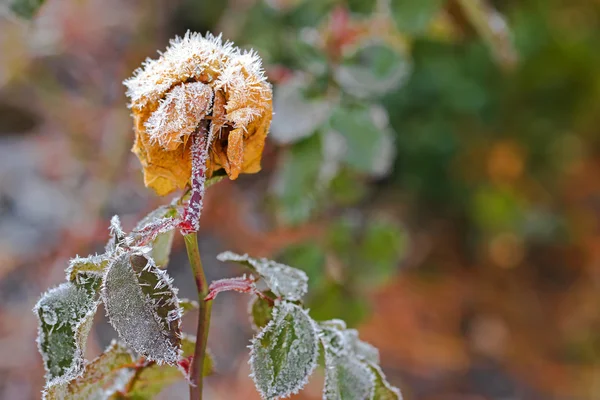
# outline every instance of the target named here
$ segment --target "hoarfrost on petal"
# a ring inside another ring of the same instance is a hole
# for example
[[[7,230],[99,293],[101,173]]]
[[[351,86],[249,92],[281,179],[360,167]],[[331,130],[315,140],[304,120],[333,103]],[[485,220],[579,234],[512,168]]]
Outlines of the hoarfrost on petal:
[[[157,110],[153,112],[146,123],[147,132],[151,139],[159,143],[163,148],[172,150],[183,142],[183,137],[191,135],[196,129],[201,120],[212,111],[213,93],[212,89],[207,85],[201,82],[190,82],[192,83],[181,84],[176,86],[168,92],[165,98],[160,104]]]
[[[266,399],[274,399],[286,397],[297,392],[305,386],[317,363],[318,353],[318,338],[316,325],[305,310],[295,304],[287,302],[280,302],[273,311],[273,318],[259,334],[252,340],[250,357],[251,375],[261,396]]]
[[[174,364],[179,360],[180,350],[180,333],[181,311],[176,293],[166,272],[157,268],[152,259],[141,253],[124,253],[113,261],[108,268],[102,289],[102,295],[109,320],[120,336],[132,349],[149,359],[162,363]]]
[[[308,291],[308,278],[304,271],[263,258],[258,259],[250,257],[246,254],[242,255],[228,251],[222,253],[217,256],[218,260],[223,261],[232,261],[244,264],[261,276],[271,291],[277,296],[287,300],[294,301],[300,300]]]

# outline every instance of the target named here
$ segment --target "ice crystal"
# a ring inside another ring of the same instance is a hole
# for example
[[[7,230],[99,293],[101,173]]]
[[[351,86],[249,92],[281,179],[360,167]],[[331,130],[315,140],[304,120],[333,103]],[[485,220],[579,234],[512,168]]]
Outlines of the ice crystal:
[[[286,397],[297,392],[304,387],[316,365],[318,356],[318,338],[315,324],[306,311],[293,303],[282,302],[274,309],[273,318],[259,334],[252,340],[250,364],[252,373],[251,375],[261,396],[266,399],[274,399]]]
[[[294,301],[300,300],[305,293],[306,295],[308,288],[308,277],[304,272],[298,269],[263,258],[257,259],[248,256],[247,254],[241,255],[231,252],[223,252],[216,257],[221,261],[232,261],[244,264],[250,268],[263,278],[268,287],[275,295],[287,300]]]
[[[95,312],[99,303],[97,293],[100,283],[100,279],[93,275],[86,275],[80,284],[70,282],[64,283],[43,295],[34,308],[33,312],[37,315],[39,322],[38,347],[43,359],[46,370],[46,376],[49,386],[66,382],[76,377],[82,372],[84,363],[83,355],[87,338]]]
[[[102,295],[109,320],[120,336],[130,347],[150,360],[174,364],[178,361],[180,350],[180,333],[181,311],[175,290],[171,284],[171,280],[165,271],[159,269],[150,258],[140,253],[124,253],[110,264],[105,276],[102,291]]]
[[[126,235],[122,228],[120,220],[118,216],[114,215],[111,219],[109,228],[110,236],[109,240],[106,245],[105,249],[107,253],[112,253],[116,251],[118,246],[120,246],[125,241]]]

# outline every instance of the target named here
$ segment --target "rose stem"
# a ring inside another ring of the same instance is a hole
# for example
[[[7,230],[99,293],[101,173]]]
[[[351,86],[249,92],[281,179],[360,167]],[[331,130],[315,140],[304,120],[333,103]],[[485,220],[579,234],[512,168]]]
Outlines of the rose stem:
[[[198,291],[199,309],[195,349],[190,372],[190,380],[192,384],[190,387],[190,400],[202,400],[203,376],[203,368],[210,321],[212,300],[206,301],[204,299],[208,293],[208,284],[204,273],[197,242],[197,234],[194,232],[184,236],[184,239],[190,264],[194,275],[195,281]]]
[[[190,400],[202,400],[203,378],[203,368],[210,321],[210,314],[212,302],[204,300],[208,293],[209,286],[205,276],[198,246],[197,235],[205,188],[206,168],[206,163],[208,155],[208,129],[209,121],[205,120],[200,124],[198,131],[191,136],[192,143],[191,147],[192,159],[191,195],[187,207],[184,212],[183,220],[180,225],[180,229],[183,235],[190,264],[198,292],[199,308],[195,349],[190,372]]]

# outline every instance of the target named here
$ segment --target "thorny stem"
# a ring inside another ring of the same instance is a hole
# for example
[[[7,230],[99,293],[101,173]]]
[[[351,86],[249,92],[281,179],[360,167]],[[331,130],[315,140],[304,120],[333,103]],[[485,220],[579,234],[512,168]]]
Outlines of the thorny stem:
[[[190,371],[190,400],[202,400],[203,378],[203,368],[210,321],[210,315],[212,300],[206,301],[204,299],[208,294],[208,290],[209,286],[204,273],[199,251],[196,232],[193,232],[183,236],[185,243],[189,261],[194,275],[196,285],[198,290],[199,308],[195,348],[192,364]]]

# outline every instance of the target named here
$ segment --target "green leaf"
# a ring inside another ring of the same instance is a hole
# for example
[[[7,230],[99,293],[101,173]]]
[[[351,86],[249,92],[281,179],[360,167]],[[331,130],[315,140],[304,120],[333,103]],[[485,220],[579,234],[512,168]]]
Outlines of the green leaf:
[[[347,165],[357,171],[377,176],[382,176],[387,174],[391,168],[395,155],[395,149],[393,134],[388,125],[387,115],[384,109],[377,107],[369,107],[357,105],[349,107],[340,107],[335,111],[330,120],[330,124],[332,129],[342,135],[345,140],[345,153],[344,160]]]
[[[391,385],[387,381],[383,372],[378,365],[373,363],[369,363],[368,365],[371,371],[375,376],[375,386],[373,394],[370,400],[402,400],[402,396],[399,390],[395,387]]]
[[[46,370],[46,376],[49,386],[66,382],[76,377],[82,372],[84,363],[84,352],[88,334],[99,302],[97,294],[102,280],[99,277],[82,273],[79,277],[79,285],[71,282],[64,283],[43,295],[34,308],[34,312],[39,319],[38,347],[43,359]]]
[[[113,394],[124,389],[128,381],[134,374],[133,366],[134,362],[132,355],[127,348],[115,341],[98,357],[86,365],[83,375],[68,383],[52,386],[47,389],[44,394],[44,400],[80,400],[107,399]]]
[[[251,321],[254,329],[259,330],[266,326],[272,319],[273,315],[273,305],[267,300],[259,296],[254,296],[251,300],[249,304],[249,312],[251,316]],[[269,291],[264,294],[271,298],[276,296],[271,292]]]
[[[360,361],[356,355],[343,330],[344,325],[342,321],[335,320],[320,324],[321,330],[320,336],[325,352],[325,382],[323,398],[327,400],[363,400],[371,397],[374,391],[375,383],[375,376],[364,362]]]
[[[316,134],[293,145],[284,154],[273,181],[273,190],[278,201],[278,215],[285,224],[296,225],[308,220],[317,207],[322,188],[319,185],[321,168],[323,161],[321,138]]]
[[[372,43],[360,48],[353,54],[344,59],[342,64],[334,70],[334,76],[339,85],[347,92],[359,98],[365,98],[382,95],[395,90],[404,82],[410,73],[411,67],[406,57],[390,47],[383,44]]]
[[[185,378],[184,372],[174,366],[153,364],[144,368],[137,376],[133,384],[127,394],[126,398],[134,400],[152,399],[168,386]],[[182,335],[182,357],[188,357],[194,354],[195,340],[194,336]],[[206,353],[204,359],[203,376],[208,376],[214,372],[214,363],[210,354]]]
[[[363,14],[369,14],[375,11],[377,3],[377,0],[347,0],[348,6],[351,12]]]
[[[17,15],[25,19],[32,19],[37,13],[40,7],[44,4],[45,0],[14,0],[11,4],[10,9]]]
[[[180,348],[180,335],[181,311],[179,307],[179,301],[167,273],[156,266],[151,258],[139,252],[123,253],[110,263],[102,289],[102,295],[109,320],[120,336],[131,348],[149,359],[160,363],[164,362],[173,365],[179,360]]]
[[[276,87],[273,100],[274,107],[277,111],[274,115],[271,127],[270,138],[281,144],[286,144],[295,143],[313,134],[329,117],[336,102],[334,99],[323,97],[307,98],[304,92],[308,83],[301,77],[295,77]]]
[[[252,340],[250,364],[252,372],[252,377],[261,396],[266,399],[273,399],[285,397],[298,392],[306,383],[317,363],[318,353],[318,342],[316,326],[314,322],[302,308],[292,303],[283,302],[275,307],[273,320]]]
[[[374,285],[380,285],[388,280],[395,275],[400,261],[407,251],[408,245],[408,238],[406,233],[396,224],[391,221],[381,218],[379,219],[371,220],[365,230],[363,239],[358,250],[359,258],[362,265],[360,268],[367,268],[369,272],[362,277],[362,282]]]
[[[428,28],[431,21],[438,11],[439,12],[444,2],[443,0],[390,0],[390,7],[393,17],[399,30],[414,35],[423,33]]]
[[[151,255],[157,266],[164,267],[168,264],[175,232],[175,229],[171,229],[167,231],[159,234],[155,238],[150,245],[152,249]],[[133,230],[133,235],[135,238],[135,232],[143,230],[146,227],[157,224],[161,220],[168,218],[174,218],[177,214],[177,209],[173,206],[161,206],[151,212],[142,219],[138,223]]]
[[[227,251],[218,255],[217,259],[223,262],[232,261],[245,265],[261,277],[272,292],[277,296],[287,300],[294,301],[300,300],[307,292],[308,288],[308,277],[304,272],[298,269],[263,258],[258,259],[250,257],[246,254],[242,255]]]

